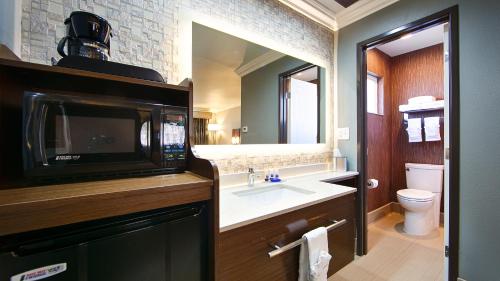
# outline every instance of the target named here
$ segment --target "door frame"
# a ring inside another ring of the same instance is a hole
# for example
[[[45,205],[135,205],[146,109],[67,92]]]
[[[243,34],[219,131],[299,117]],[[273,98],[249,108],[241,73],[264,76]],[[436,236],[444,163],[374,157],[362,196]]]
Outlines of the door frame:
[[[278,144],[288,144],[288,101],[286,96],[289,91],[290,87],[287,78],[295,74],[311,68],[316,67],[317,69],[317,121],[317,134],[316,139],[317,143],[320,143],[320,126],[321,92],[321,82],[322,82],[320,73],[321,69],[320,66],[315,65],[311,63],[306,63],[285,72],[279,74],[279,90],[278,88],[279,96],[279,110],[278,108],[279,114],[278,119],[279,135]]]
[[[458,274],[459,221],[459,62],[458,5],[449,8],[368,39],[357,44],[357,147],[357,156],[359,175],[357,203],[357,242],[357,255],[367,255],[367,190],[366,186],[367,176],[367,128],[366,95],[367,61],[366,53],[369,48],[388,42],[410,33],[443,23],[448,22],[449,26],[449,92],[448,106],[449,110],[449,153],[447,153],[449,161],[449,173],[448,180],[451,192],[447,195],[449,199],[449,234],[448,257],[449,261],[448,272],[448,280],[457,280]]]

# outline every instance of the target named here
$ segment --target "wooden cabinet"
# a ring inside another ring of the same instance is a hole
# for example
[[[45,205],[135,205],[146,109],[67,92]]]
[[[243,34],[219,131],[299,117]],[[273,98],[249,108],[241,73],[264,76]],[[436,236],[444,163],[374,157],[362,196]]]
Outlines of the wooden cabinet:
[[[244,280],[273,281],[298,279],[298,269],[300,246],[269,259],[268,253],[274,249],[273,245],[282,246],[301,238],[304,233],[315,228],[332,224],[334,220],[346,219],[347,223],[328,232],[329,250],[333,257],[330,263],[328,275],[331,275],[349,263],[354,259],[355,227],[355,198],[354,193],[341,197],[255,223],[221,233],[219,237],[219,250],[218,257],[219,271],[218,280],[225,281]]]

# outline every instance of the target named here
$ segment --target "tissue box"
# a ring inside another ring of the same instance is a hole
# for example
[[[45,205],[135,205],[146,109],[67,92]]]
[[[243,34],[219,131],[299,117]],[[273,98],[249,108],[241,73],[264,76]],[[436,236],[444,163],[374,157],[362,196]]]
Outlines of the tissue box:
[[[347,158],[345,157],[334,157],[335,165],[335,171],[340,172],[345,171],[343,172],[347,171]]]

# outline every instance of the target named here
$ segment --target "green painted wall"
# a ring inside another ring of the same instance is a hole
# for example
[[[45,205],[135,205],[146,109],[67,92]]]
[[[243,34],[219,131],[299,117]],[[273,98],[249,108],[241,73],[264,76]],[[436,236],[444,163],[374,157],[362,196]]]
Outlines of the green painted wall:
[[[300,66],[306,64],[306,62],[289,56],[285,56],[257,70],[242,77],[241,86],[241,126],[248,126],[248,133],[241,133],[241,140],[242,144],[269,144],[278,143],[279,136],[278,125],[279,78],[279,74]],[[321,102],[320,118],[322,117],[320,124],[320,138],[324,143],[325,132],[325,101],[325,88],[323,81],[320,88]],[[320,73],[322,79],[325,81],[325,73],[323,69]]]
[[[498,79],[500,75],[500,18],[498,14],[500,7],[499,2],[491,0],[474,1],[470,0],[442,0],[438,1],[426,0],[402,0],[344,28],[339,31],[338,51],[339,127],[350,127],[351,137],[350,141],[339,141],[340,150],[346,154],[352,167],[356,168],[356,86],[356,44],[377,35],[457,4],[459,5],[460,93],[460,147],[451,148],[460,150],[460,241],[459,276],[469,281],[478,281],[499,280],[500,244],[497,240],[500,229],[500,212],[497,205],[500,200],[500,187],[497,176],[500,166],[500,151],[498,143],[500,136],[499,110],[500,98]]]

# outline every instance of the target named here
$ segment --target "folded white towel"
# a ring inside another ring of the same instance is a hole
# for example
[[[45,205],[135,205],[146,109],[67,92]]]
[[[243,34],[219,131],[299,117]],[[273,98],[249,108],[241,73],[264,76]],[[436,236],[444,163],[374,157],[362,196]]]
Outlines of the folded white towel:
[[[440,117],[426,117],[425,119],[424,117],[425,139],[427,141],[439,141],[441,140],[440,133],[440,125],[439,120],[440,122]]]
[[[326,227],[319,227],[303,235],[306,241],[302,244],[300,252],[299,281],[327,281],[327,275],[329,263],[331,256],[328,252],[328,239]]]
[[[409,139],[409,142],[421,142],[422,140],[422,136],[421,119],[419,118],[409,118],[408,120],[408,124],[407,131]]]

